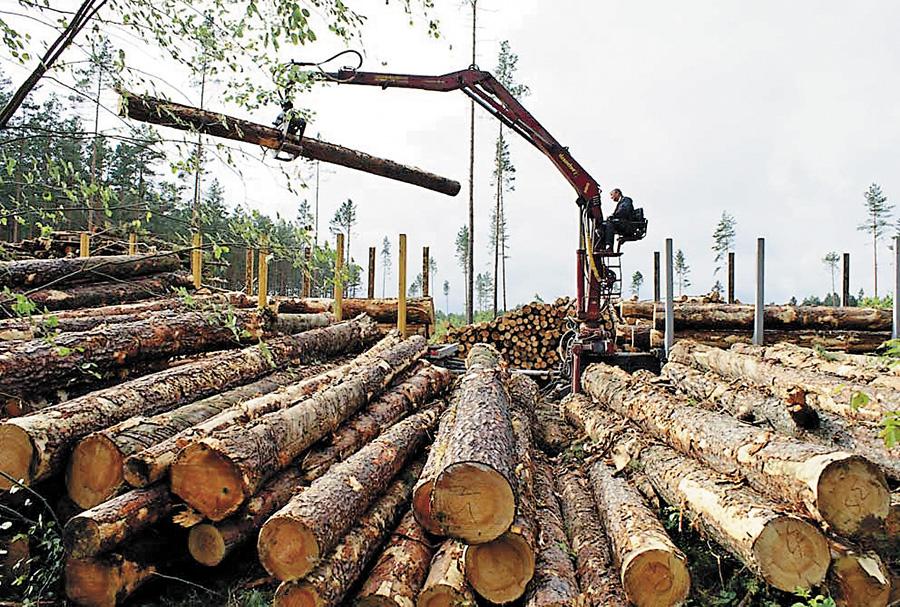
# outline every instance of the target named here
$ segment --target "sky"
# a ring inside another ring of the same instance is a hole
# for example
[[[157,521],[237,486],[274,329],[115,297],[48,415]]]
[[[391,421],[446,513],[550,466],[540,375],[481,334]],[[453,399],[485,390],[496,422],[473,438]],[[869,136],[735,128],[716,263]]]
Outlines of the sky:
[[[832,278],[821,259],[830,251],[851,253],[851,290],[873,293],[872,239],[855,228],[864,221],[863,192],[876,181],[892,202],[900,198],[900,43],[900,3],[879,0],[851,3],[828,0],[689,1],[478,0],[477,65],[494,71],[500,42],[506,39],[519,58],[517,78],[531,89],[523,104],[602,185],[606,212],[612,209],[607,193],[618,186],[643,209],[650,225],[646,240],[625,245],[622,267],[627,280],[636,269],[646,277],[641,296],[652,296],[653,255],[671,237],[690,265],[691,293],[707,292],[719,276],[713,276],[712,232],[724,210],[737,219],[736,288],[739,300],[753,301],[756,238],[767,238],[766,300],[776,302],[829,292]],[[463,274],[454,257],[455,234],[467,220],[469,101],[461,92],[442,93],[325,84],[295,102],[316,112],[307,134],[460,180],[463,192],[451,197],[339,167],[320,167],[320,234],[328,238],[327,224],[340,202],[350,197],[357,203],[359,221],[351,236],[352,256],[364,266],[369,245],[379,247],[386,235],[396,247],[399,233],[408,234],[412,281],[424,245],[437,260],[437,282],[450,281],[449,302],[440,293],[437,307],[463,310]],[[543,155],[515,135],[510,142],[517,183],[506,199],[510,239],[507,265],[509,304],[574,295],[577,222],[574,191]],[[441,75],[470,65],[471,14],[467,2],[435,0],[442,38],[429,39],[421,20],[411,27],[395,7],[380,2],[358,3],[369,18],[362,43],[365,70]],[[236,169],[215,168],[233,203],[293,218],[299,198],[282,187],[278,170],[244,158]],[[475,272],[493,270],[493,253],[488,243],[493,149],[499,122],[476,108],[475,213]],[[292,50],[291,58],[320,61],[345,47],[325,37],[317,44]],[[249,114],[220,103],[213,83],[207,107],[270,123],[279,110],[268,107]],[[883,240],[879,249],[879,290],[883,296],[893,277],[892,254]],[[199,93],[173,75],[175,85],[197,103]],[[152,53],[135,47],[132,60],[152,62]],[[396,293],[396,271],[392,274],[385,293]],[[299,197],[314,200],[313,190],[304,190]],[[25,71],[9,71],[16,84]],[[297,167],[308,178],[310,167]],[[380,269],[375,292],[381,293]]]

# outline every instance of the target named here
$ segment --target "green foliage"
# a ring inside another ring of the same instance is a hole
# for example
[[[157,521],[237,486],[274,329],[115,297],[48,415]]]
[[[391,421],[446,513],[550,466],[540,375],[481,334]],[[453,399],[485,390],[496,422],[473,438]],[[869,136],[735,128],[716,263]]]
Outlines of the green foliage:
[[[713,244],[712,249],[715,254],[714,260],[716,264],[714,271],[714,275],[718,273],[722,268],[722,263],[726,258],[728,253],[734,250],[736,237],[736,219],[726,211],[723,211],[720,219],[713,233]]]
[[[883,428],[880,435],[888,449],[891,449],[900,443],[900,412],[896,411],[888,411],[884,416],[881,422]]]
[[[859,300],[858,305],[860,307],[883,309],[892,309],[893,305],[893,299],[891,295],[886,295],[882,297],[864,297]]]
[[[630,289],[633,295],[639,298],[640,294],[641,287],[644,281],[644,277],[640,271],[635,271],[632,276]]]
[[[677,280],[679,296],[683,295],[683,290],[691,286],[691,282],[689,277],[691,270],[689,265],[687,264],[685,256],[682,250],[678,249],[674,258],[674,270]]]
[[[790,607],[836,607],[836,603],[831,597],[827,597],[820,594],[813,595],[812,592],[806,590],[798,589],[795,594],[804,600],[800,601],[796,601]]]

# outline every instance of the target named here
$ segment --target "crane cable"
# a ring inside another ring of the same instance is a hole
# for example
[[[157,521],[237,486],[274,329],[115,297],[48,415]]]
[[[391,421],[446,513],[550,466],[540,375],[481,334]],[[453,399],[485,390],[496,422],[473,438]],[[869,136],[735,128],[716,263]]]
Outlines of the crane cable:
[[[339,83],[345,83],[351,81],[354,76],[344,79],[336,78],[324,70],[322,66],[327,64],[344,55],[354,55],[357,60],[357,66],[347,68],[354,73],[363,65],[363,57],[361,53],[353,49],[347,49],[333,55],[325,60],[317,62],[300,62],[293,60],[289,64],[293,66],[304,67],[313,67],[317,69],[322,77],[326,80]]]

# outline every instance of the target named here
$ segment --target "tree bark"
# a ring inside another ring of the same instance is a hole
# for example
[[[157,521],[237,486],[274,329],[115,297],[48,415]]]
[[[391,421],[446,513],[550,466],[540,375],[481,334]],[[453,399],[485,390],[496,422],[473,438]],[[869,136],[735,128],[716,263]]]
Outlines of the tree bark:
[[[342,308],[344,316],[355,316],[365,313],[378,323],[397,324],[398,299],[356,299],[350,298],[342,300]],[[285,313],[321,313],[333,310],[334,300],[326,298],[277,298],[277,311]],[[407,322],[412,324],[435,325],[433,300],[430,296],[425,298],[407,298]]]
[[[841,607],[886,607],[889,603],[892,587],[890,573],[878,555],[873,552],[864,552],[843,543],[832,540],[830,545],[832,562],[828,581],[837,605]]]
[[[548,455],[555,456],[568,448],[574,438],[574,434],[571,427],[564,420],[556,403],[544,398],[539,398],[535,412],[534,437],[537,444]]]
[[[99,282],[87,284],[75,284],[62,289],[47,287],[28,293],[28,298],[40,308],[52,311],[62,311],[132,303],[153,298],[170,296],[175,289],[181,287],[193,290],[193,283],[188,275],[177,273],[166,273],[131,279],[123,282]]]
[[[803,347],[820,348],[830,351],[839,351],[859,355],[873,352],[886,341],[890,339],[891,332],[846,331],[779,330],[765,330],[764,334],[766,343],[787,343]],[[702,345],[726,349],[737,344],[751,344],[753,335],[750,330],[676,330],[675,341],[685,340],[695,342]],[[654,344],[662,343],[661,333],[659,337],[654,337]]]
[[[304,451],[336,428],[389,384],[394,377],[415,362],[424,352],[426,345],[424,338],[414,336],[381,355],[373,366],[360,369],[358,374],[335,386],[327,388],[308,398],[304,397],[284,403],[284,407],[262,416],[246,426],[238,425],[223,429],[189,444],[178,454],[170,469],[172,491],[195,509],[214,521],[220,520],[233,513],[270,478]]]
[[[613,565],[609,541],[601,523],[594,500],[587,486],[587,482],[579,468],[566,468],[556,467],[556,480],[563,519],[564,519],[568,538],[575,557],[577,578],[583,601],[588,607],[627,607],[628,603],[625,597],[621,582]]]
[[[432,497],[434,481],[441,469],[444,455],[447,450],[451,432],[456,419],[457,407],[454,399],[451,404],[441,417],[435,437],[429,449],[428,455],[422,472],[414,487],[412,497],[412,507],[414,515],[421,526],[429,533],[436,536],[442,535],[443,532],[439,523],[432,515]]]
[[[465,575],[465,561],[464,557],[465,545],[455,540],[446,540],[440,547],[432,560],[428,575],[416,603],[416,607],[468,607],[476,604]]]
[[[33,288],[49,284],[70,284],[76,282],[96,282],[115,278],[128,280],[138,276],[168,272],[174,272],[180,269],[181,264],[176,254],[172,253],[149,255],[127,255],[75,258],[35,259],[0,262],[0,287],[19,288]]]
[[[434,551],[431,542],[425,531],[418,523],[410,510],[405,515],[393,533],[389,542],[357,595],[355,603],[358,607],[413,607],[427,575]]]
[[[336,607],[343,604],[344,599],[374,556],[378,548],[402,516],[407,506],[413,484],[421,468],[421,463],[417,462],[408,467],[386,490],[349,530],[343,538],[302,581],[285,581],[278,587],[273,603],[274,607],[288,607],[298,605],[315,605],[319,607]]]
[[[365,153],[315,139],[290,135],[283,138],[278,130],[229,116],[146,96],[140,96],[122,91],[120,113],[129,118],[182,130],[193,130],[213,136],[256,144],[271,149],[343,166],[407,183],[453,196],[459,192],[461,186],[458,182],[409,166],[371,156]]]
[[[259,345],[215,355],[196,362],[139,378],[77,398],[28,416],[8,420],[0,425],[0,470],[28,484],[41,480],[60,470],[74,442],[86,435],[137,415],[152,415],[256,379],[274,367],[284,366],[290,361],[305,361],[360,348],[374,338],[372,324],[368,319],[355,319],[344,323],[291,336],[269,340],[264,348]],[[0,478],[0,489],[9,487],[9,481]]]
[[[883,472],[868,460],[850,453],[786,437],[736,421],[729,416],[690,406],[685,398],[664,393],[659,387],[632,377],[623,371],[603,364],[595,364],[588,367],[582,377],[582,386],[596,401],[635,423],[681,452],[698,459],[720,473],[732,476],[743,476],[753,488],[774,500],[787,503],[821,521],[827,522],[838,533],[851,536],[864,532],[868,526],[880,527],[888,513],[889,495]]]
[[[689,594],[690,578],[684,554],[675,546],[654,514],[643,502],[640,496],[624,479],[613,476],[613,471],[600,460],[589,467],[590,478],[596,501],[612,546],[612,554],[619,569],[622,586],[629,600],[639,607],[650,606],[674,606],[684,601]]]
[[[421,411],[398,423],[358,452],[331,470],[290,501],[263,525],[258,540],[259,559],[268,572],[281,580],[293,580],[303,578],[329,552],[395,475],[426,441],[437,422],[439,409],[433,408]]]
[[[510,420],[508,395],[503,382],[503,373],[496,362],[500,357],[493,348],[482,344],[472,349],[467,362],[468,370],[459,383],[457,402],[457,414],[442,463],[442,468],[435,479],[432,494],[432,515],[447,535],[471,544],[490,542],[508,530],[515,517],[516,505],[514,478],[515,458],[515,441]]]

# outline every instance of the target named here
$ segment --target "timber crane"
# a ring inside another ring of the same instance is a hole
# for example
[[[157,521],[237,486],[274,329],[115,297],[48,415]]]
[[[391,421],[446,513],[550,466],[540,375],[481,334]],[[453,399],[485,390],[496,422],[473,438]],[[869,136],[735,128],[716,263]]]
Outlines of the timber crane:
[[[518,134],[544,154],[577,192],[576,203],[580,213],[579,242],[577,259],[576,317],[569,320],[569,326],[559,345],[562,374],[571,378],[572,392],[579,392],[581,372],[587,357],[610,359],[616,357],[616,312],[612,303],[621,293],[621,246],[623,242],[639,240],[646,236],[647,221],[641,216],[626,224],[614,251],[603,251],[601,193],[600,185],[574,158],[493,75],[473,67],[439,76],[368,72],[346,67],[336,72],[320,72],[324,79],[341,84],[367,85],[388,88],[404,88],[443,92],[460,90],[510,129]]]

